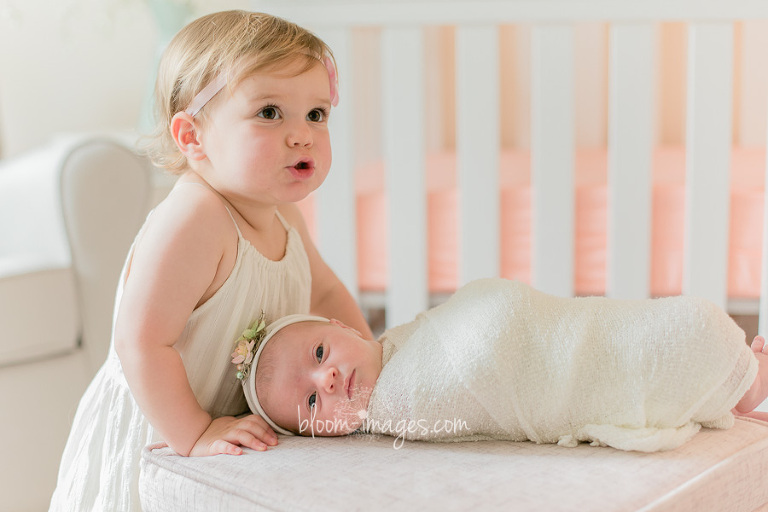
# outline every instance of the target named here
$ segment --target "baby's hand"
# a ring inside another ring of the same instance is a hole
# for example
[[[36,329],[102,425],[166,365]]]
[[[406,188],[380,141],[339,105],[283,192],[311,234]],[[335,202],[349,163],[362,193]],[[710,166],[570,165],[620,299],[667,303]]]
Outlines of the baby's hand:
[[[273,446],[277,444],[277,438],[274,432],[259,415],[249,415],[241,418],[237,418],[229,416],[221,417],[213,420],[206,430],[196,442],[189,455],[194,456],[205,456],[221,454],[239,455],[243,453],[241,446],[250,448],[259,451],[265,451],[268,445]]]

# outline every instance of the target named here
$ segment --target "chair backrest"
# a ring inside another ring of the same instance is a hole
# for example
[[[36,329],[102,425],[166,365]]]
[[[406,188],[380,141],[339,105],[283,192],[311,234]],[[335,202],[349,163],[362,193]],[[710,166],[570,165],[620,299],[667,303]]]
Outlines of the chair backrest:
[[[0,164],[0,365],[15,364],[83,349],[94,369],[103,362],[110,340],[116,284],[128,249],[150,206],[151,168],[145,160],[114,140],[77,137],[65,138]]]
[[[91,354],[93,363],[101,365],[106,355],[112,330],[115,293],[123,264],[132,242],[148,212],[152,191],[151,167],[148,161],[126,147],[114,141],[105,139],[89,139],[72,147],[61,163],[61,203],[77,285],[82,325],[82,347]]]

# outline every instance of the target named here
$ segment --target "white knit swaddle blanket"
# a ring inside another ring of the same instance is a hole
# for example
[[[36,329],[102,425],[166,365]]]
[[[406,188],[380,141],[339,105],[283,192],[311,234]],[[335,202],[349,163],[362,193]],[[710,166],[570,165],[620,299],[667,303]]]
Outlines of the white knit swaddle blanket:
[[[411,439],[441,441],[491,438],[575,446],[578,441],[590,441],[626,450],[653,451],[676,448],[692,437],[701,426],[727,428],[733,424],[732,409],[751,384],[757,374],[757,362],[740,328],[721,310],[704,299],[681,297],[646,300],[611,300],[598,297],[567,299],[550,296],[517,282],[487,278],[467,284],[445,303],[418,316],[413,322],[388,330],[382,337],[385,364],[371,398],[364,427],[367,431]]]

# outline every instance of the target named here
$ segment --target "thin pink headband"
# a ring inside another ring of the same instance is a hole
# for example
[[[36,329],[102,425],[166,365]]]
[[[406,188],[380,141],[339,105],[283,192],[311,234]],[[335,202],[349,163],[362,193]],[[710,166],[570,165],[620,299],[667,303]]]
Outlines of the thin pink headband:
[[[190,103],[185,112],[193,117],[197,115],[202,108],[219,92],[220,92],[227,83],[227,78],[226,73],[222,73],[217,76],[196,95]],[[322,61],[325,66],[329,76],[331,103],[334,107],[338,105],[339,98],[338,89],[338,80],[335,67],[330,57],[326,56]]]

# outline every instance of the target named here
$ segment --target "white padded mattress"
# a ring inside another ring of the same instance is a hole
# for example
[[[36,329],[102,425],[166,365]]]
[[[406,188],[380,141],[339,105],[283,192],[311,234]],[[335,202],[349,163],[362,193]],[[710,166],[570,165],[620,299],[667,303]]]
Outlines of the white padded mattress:
[[[408,442],[396,450],[390,437],[358,436],[316,439],[281,436],[279,446],[262,453],[249,451],[242,456],[185,458],[174,455],[169,448],[147,448],[143,454],[140,490],[146,512],[241,511],[435,510],[598,511],[749,511],[761,509],[768,501],[768,423],[740,418],[733,429],[726,431],[704,429],[688,443],[675,451],[646,454],[583,445],[573,448],[527,443],[492,442],[432,443]]]

